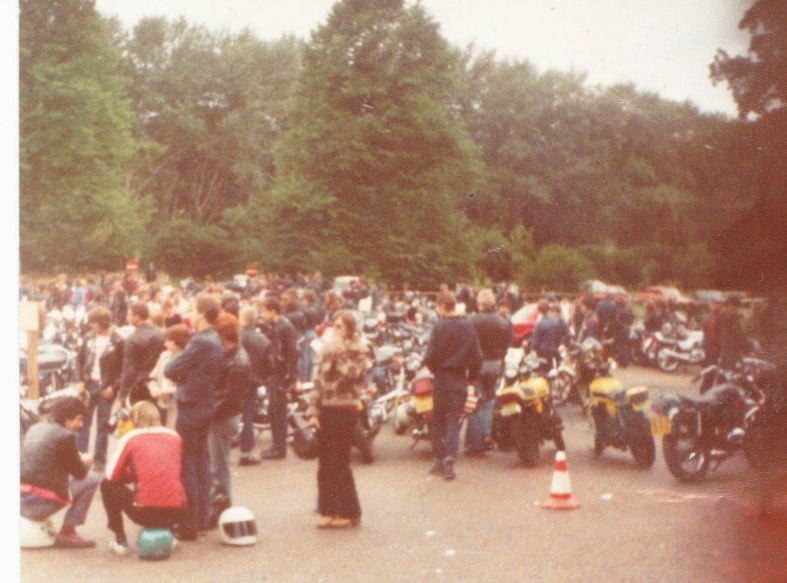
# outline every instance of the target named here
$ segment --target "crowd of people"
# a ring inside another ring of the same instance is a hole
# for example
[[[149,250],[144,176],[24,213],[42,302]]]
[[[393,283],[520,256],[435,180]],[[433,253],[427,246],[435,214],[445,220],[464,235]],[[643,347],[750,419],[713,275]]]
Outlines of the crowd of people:
[[[100,487],[115,554],[127,554],[129,547],[123,525],[123,514],[142,526],[171,528],[180,541],[192,541],[217,526],[219,514],[233,504],[230,456],[232,438],[240,432],[240,465],[249,466],[287,456],[287,397],[298,382],[314,380],[306,417],[319,432],[318,503],[321,528],[345,528],[360,524],[361,509],[350,466],[350,450],[362,389],[370,367],[370,355],[352,310],[363,300],[373,309],[404,311],[407,320],[414,316],[405,300],[410,292],[385,294],[371,281],[356,280],[342,294],[332,290],[319,274],[294,278],[265,276],[226,286],[187,280],[178,287],[166,283],[144,282],[129,273],[122,277],[60,279],[44,286],[23,280],[21,294],[58,310],[68,305],[85,307],[89,329],[76,359],[77,387],[82,397],[65,397],[56,403],[48,420],[35,425],[25,436],[21,451],[22,515],[39,521],[70,505],[56,542],[63,547],[93,547],[74,530],[84,522],[94,492]],[[453,291],[444,285],[433,300],[437,315],[423,362],[434,376],[433,461],[430,473],[455,480],[461,414],[470,413],[464,448],[466,456],[483,455],[490,437],[495,389],[513,336],[510,314],[518,309],[523,299],[514,285],[473,291],[462,281]],[[585,296],[575,303],[546,294],[538,304],[539,316],[529,343],[540,356],[553,359],[570,338],[613,338],[621,366],[628,364],[628,331],[635,318],[626,301]],[[271,446],[255,456],[254,415],[256,411],[256,387],[265,385],[270,396]],[[732,307],[711,315],[706,325],[723,353],[735,320]],[[116,409],[128,407],[132,429],[108,452],[111,418]],[[648,305],[645,327],[661,326],[669,314]],[[334,330],[317,355],[311,348],[311,340],[328,325]],[[472,412],[465,410],[468,394],[477,396],[478,404]],[[88,455],[94,414],[96,418],[93,455]]]

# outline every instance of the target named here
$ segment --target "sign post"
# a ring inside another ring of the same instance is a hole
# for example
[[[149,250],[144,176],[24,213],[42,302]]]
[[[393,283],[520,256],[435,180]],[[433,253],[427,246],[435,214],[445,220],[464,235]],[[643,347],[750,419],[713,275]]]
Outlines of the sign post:
[[[36,302],[20,302],[20,328],[27,334],[27,351],[28,349],[27,361],[28,397],[32,399],[39,399],[39,392],[37,351],[39,324],[39,304]]]

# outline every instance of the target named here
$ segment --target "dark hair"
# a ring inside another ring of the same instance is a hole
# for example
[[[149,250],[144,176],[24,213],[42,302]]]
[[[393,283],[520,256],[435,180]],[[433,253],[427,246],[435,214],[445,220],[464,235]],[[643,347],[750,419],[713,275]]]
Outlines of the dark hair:
[[[165,339],[173,341],[181,349],[185,347],[191,337],[191,332],[184,324],[176,324],[166,329],[165,334]]]
[[[235,297],[229,296],[225,296],[221,302],[221,306],[222,310],[232,315],[237,318],[239,317],[240,305],[238,301]]]
[[[149,316],[149,310],[147,304],[143,302],[139,302],[132,304],[129,308],[132,314],[136,316],[142,320],[148,320]]]
[[[205,317],[206,321],[211,325],[215,325],[215,324],[220,312],[220,305],[218,300],[212,295],[208,293],[199,293],[196,298],[196,309],[198,313]]]
[[[442,307],[448,311],[453,311],[456,306],[456,300],[454,294],[449,291],[445,290],[438,293],[436,300],[436,304]]]
[[[239,335],[240,327],[238,319],[233,315],[227,312],[224,312],[218,316],[215,325],[216,331],[222,340],[236,345],[239,341]]]
[[[546,314],[549,308],[549,303],[545,300],[540,300],[537,304],[537,308],[540,313],[542,314]]]
[[[60,425],[64,425],[66,421],[74,418],[80,415],[86,415],[87,409],[85,403],[81,398],[74,396],[65,396],[57,399],[52,405],[50,411],[50,419]]]
[[[102,306],[96,306],[89,311],[87,317],[88,323],[96,323],[103,331],[110,327],[112,320],[112,314],[109,309]]]
[[[269,311],[273,311],[280,315],[281,311],[281,305],[277,297],[269,297],[264,300],[263,305],[264,309]]]

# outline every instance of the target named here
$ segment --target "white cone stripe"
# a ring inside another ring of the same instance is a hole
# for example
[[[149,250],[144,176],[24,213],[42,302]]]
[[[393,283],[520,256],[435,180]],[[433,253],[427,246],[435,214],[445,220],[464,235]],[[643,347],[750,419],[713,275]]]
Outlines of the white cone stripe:
[[[551,493],[558,494],[567,494],[571,493],[571,485],[570,478],[568,474],[564,472],[555,472],[553,476],[552,484],[551,489]]]

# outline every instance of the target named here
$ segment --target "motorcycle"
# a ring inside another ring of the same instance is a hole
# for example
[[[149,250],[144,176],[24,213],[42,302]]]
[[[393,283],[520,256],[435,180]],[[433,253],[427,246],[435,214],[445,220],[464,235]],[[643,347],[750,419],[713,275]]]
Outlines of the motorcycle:
[[[64,389],[73,379],[73,374],[75,358],[73,353],[64,347],[57,344],[42,344],[37,347],[38,378],[39,390],[41,396]],[[20,381],[21,385],[27,385],[27,351],[25,345],[20,350],[19,359]]]
[[[568,354],[565,348],[561,346],[561,358],[552,360],[547,376],[550,394],[552,401],[555,406],[559,406],[567,402],[573,390],[576,374],[575,369],[571,366]]]
[[[433,376],[427,367],[422,367],[415,376],[410,384],[409,394],[404,395],[394,414],[394,427],[397,434],[402,434],[409,429],[414,440],[413,449],[420,440],[431,440],[430,428],[433,414]]]
[[[656,361],[659,369],[665,372],[674,372],[681,363],[686,364],[701,364],[705,359],[705,353],[703,347],[703,331],[687,331],[684,338],[668,338],[660,333],[655,334],[656,338],[660,345],[659,349],[656,356]]]
[[[515,377],[507,354],[506,370],[495,400],[492,427],[492,437],[500,450],[515,448],[522,464],[528,467],[536,467],[540,459],[540,445],[547,440],[552,440],[558,450],[565,450],[565,445],[562,435],[563,424],[552,403],[547,379],[537,372],[540,362],[535,353],[523,358]]]
[[[667,395],[654,404],[653,410],[656,414],[651,422],[655,434],[663,434],[662,444],[665,461],[670,472],[681,481],[695,482],[703,479],[709,471],[711,463],[715,463],[714,469],[743,448],[747,433],[754,423],[765,400],[764,393],[755,386],[745,388],[735,383],[723,383],[715,386],[699,397]]]
[[[609,373],[615,363],[602,357],[600,351],[596,351],[597,357],[589,365],[593,371],[595,378],[590,382],[588,406],[594,426],[594,452],[596,456],[601,455],[606,447],[611,446],[624,451],[629,450],[640,467],[649,468],[655,462],[655,445],[652,434],[650,422],[646,413],[649,408],[649,388],[641,386],[624,389],[621,383]]]

